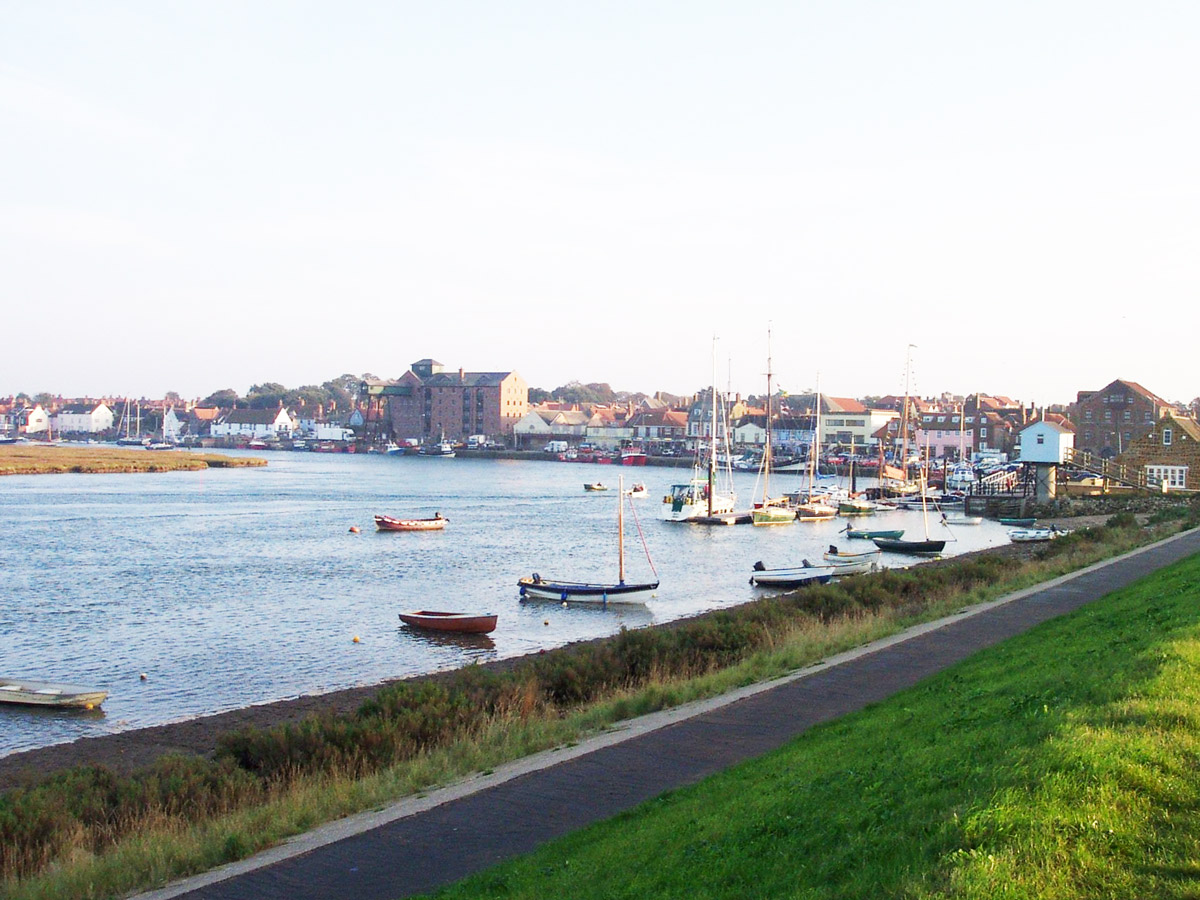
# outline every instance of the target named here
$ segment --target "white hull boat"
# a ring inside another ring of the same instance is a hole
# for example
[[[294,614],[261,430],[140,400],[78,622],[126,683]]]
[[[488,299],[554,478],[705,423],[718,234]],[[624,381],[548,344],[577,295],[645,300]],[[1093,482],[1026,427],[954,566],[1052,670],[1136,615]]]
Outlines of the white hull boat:
[[[74,685],[13,678],[0,678],[0,702],[16,704],[68,708],[93,709],[99,707],[107,697],[108,691]]]

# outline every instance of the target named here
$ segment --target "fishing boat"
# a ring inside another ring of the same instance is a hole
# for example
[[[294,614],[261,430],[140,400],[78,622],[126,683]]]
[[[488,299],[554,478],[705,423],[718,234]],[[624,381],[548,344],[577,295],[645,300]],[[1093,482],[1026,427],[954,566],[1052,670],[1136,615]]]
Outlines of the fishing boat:
[[[498,617],[494,614],[478,614],[455,612],[424,610],[398,613],[401,621],[410,626],[446,632],[481,634],[489,633],[495,629]]]
[[[761,502],[756,504],[751,513],[753,526],[762,526],[789,524],[796,521],[796,512],[786,504],[786,498],[770,498],[770,475],[772,456],[772,377],[770,343],[770,334],[768,330],[768,355],[765,435],[761,471],[763,486],[763,494]]]
[[[727,465],[724,471],[724,484],[718,488],[717,479],[718,453],[718,394],[716,386],[716,348],[714,340],[713,355],[712,416],[707,464],[701,467],[701,454],[698,449],[690,482],[672,484],[664,499],[659,519],[670,522],[691,522],[706,524],[726,524],[731,521],[736,502],[731,473]]]
[[[792,588],[813,584],[823,584],[829,582],[835,573],[833,566],[814,566],[805,559],[800,566],[775,568],[767,569],[762,561],[755,562],[749,583],[758,586],[783,587]]]
[[[400,519],[378,514],[373,517],[378,531],[441,531],[449,521],[438,512],[432,518],[420,518]]]
[[[624,600],[627,595],[656,590],[660,583],[655,572],[654,582],[630,583],[625,582],[624,537],[624,506],[626,494],[622,479],[619,480],[617,524],[618,562],[618,581],[614,583],[597,583],[573,582],[542,578],[537,572],[518,580],[519,591],[521,598],[534,597],[550,598],[565,601],[569,599],[604,603]],[[652,573],[654,567],[643,537],[642,542]],[[636,523],[636,511],[631,503],[634,515]],[[637,531],[641,537],[640,525]]]
[[[14,678],[0,678],[0,702],[15,704],[77,709],[93,709],[99,707],[108,696],[108,691],[75,685]]]
[[[603,492],[608,490],[607,486],[599,482],[593,483],[584,483],[584,490],[588,492]]]
[[[840,551],[836,545],[830,545],[828,550],[823,554],[823,559],[826,564],[834,567],[834,575],[857,574],[876,570],[882,551],[877,548],[873,550],[860,552]]]

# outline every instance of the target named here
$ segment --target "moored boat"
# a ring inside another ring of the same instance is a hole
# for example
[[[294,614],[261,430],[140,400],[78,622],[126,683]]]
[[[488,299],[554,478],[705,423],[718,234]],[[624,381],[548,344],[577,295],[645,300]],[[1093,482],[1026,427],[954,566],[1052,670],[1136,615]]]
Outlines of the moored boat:
[[[835,573],[833,566],[813,566],[805,559],[800,566],[773,568],[769,569],[760,561],[755,563],[749,583],[758,586],[783,587],[791,588],[804,586],[810,584],[823,584],[829,582]]]
[[[27,705],[82,709],[93,709],[99,707],[108,696],[108,691],[76,685],[15,678],[0,678],[0,702]]]
[[[423,610],[418,610],[398,614],[401,621],[411,626],[447,632],[482,634],[492,632],[496,627],[498,616],[494,614],[477,614],[458,612]]]
[[[857,574],[872,571],[877,568],[882,551],[878,549],[860,552],[841,551],[834,545],[830,545],[828,550],[823,555],[823,559],[826,564],[834,567],[834,575],[841,575]]]
[[[449,521],[438,512],[432,518],[420,518],[400,519],[378,514],[373,517],[378,531],[429,531],[442,530]]]
[[[625,579],[624,536],[624,509],[626,493],[622,477],[618,483],[617,539],[618,583],[593,583],[543,579],[537,572],[518,580],[519,593],[522,599],[530,596],[557,599],[565,602],[569,599],[606,603],[625,599],[625,595],[652,591],[658,588],[659,582],[656,571],[654,582],[628,583]],[[643,535],[642,539],[650,569],[654,569]],[[636,509],[630,502],[636,520]]]
[[[873,543],[881,550],[892,552],[915,554],[934,554],[942,552],[946,544],[946,540],[910,540],[879,538],[872,538]]]
[[[1036,521],[1036,517],[1021,517],[1017,518],[1007,517],[1002,517],[998,519],[1000,524],[1019,528],[1027,528],[1034,525]]]
[[[871,540],[875,538],[891,539],[895,540],[903,537],[904,529],[877,530],[864,530],[848,528],[844,530],[849,539],[862,539]]]
[[[608,487],[602,483],[598,482],[593,483],[584,483],[584,490],[590,492],[600,492],[607,491]]]

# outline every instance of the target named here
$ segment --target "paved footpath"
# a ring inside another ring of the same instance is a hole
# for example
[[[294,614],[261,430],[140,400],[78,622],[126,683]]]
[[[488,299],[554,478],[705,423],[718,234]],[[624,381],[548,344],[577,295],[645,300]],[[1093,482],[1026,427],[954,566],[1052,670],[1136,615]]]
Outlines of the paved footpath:
[[[533,849],[546,842],[779,747],[810,728],[886,698],[983,649],[1079,607],[1200,550],[1199,529],[1027,591],[1023,591],[838,656],[789,677],[722,697],[647,717],[568,750],[550,751],[424,797],[408,799],[382,812],[355,817],[325,827],[258,856],[141,896],[141,900],[220,900],[351,897],[357,900],[387,900],[425,893]]]

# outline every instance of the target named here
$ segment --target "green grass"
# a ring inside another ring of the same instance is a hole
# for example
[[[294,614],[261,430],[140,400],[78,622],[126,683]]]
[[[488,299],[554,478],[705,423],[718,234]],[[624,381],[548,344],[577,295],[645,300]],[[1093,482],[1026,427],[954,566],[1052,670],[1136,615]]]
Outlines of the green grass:
[[[1101,601],[982,653],[892,699],[809,732],[780,751],[654,801],[443,891],[439,897],[706,898],[880,898],[1179,898],[1200,896],[1200,557],[1194,557]]]
[[[180,451],[160,452],[114,447],[63,445],[50,445],[29,443],[0,446],[0,475],[61,474],[71,473],[100,474],[179,471],[268,465],[265,459],[251,457],[231,457],[207,452],[199,453]]]

